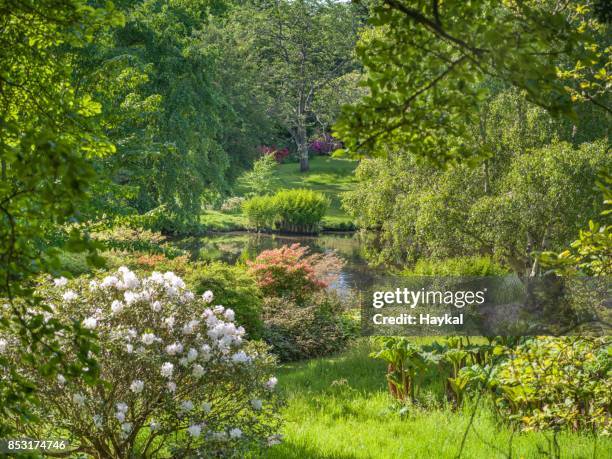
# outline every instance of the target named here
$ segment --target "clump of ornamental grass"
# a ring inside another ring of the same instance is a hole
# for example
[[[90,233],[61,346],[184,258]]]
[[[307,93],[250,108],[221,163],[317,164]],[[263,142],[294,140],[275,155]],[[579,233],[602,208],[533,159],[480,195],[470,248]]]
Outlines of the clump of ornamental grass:
[[[243,457],[247,451],[257,451],[277,442],[279,400],[274,390],[277,380],[272,374],[275,362],[264,345],[243,339],[246,330],[234,324],[234,312],[220,305],[212,306],[213,294],[208,290],[200,297],[187,290],[182,279],[171,272],[163,274],[156,272],[145,278],[140,278],[124,266],[115,273],[100,279],[68,281],[62,277],[38,292],[51,307],[53,316],[79,320],[82,327],[98,337],[98,351],[95,356],[99,365],[100,381],[90,385],[81,379],[67,378],[60,374],[50,380],[35,372],[26,362],[22,363],[22,371],[39,383],[40,395],[40,416],[44,424],[29,425],[23,433],[41,438],[51,435],[70,437],[70,450],[98,457]],[[67,336],[61,343],[61,351],[76,360],[76,346]],[[5,347],[12,345],[9,339],[4,342]]]

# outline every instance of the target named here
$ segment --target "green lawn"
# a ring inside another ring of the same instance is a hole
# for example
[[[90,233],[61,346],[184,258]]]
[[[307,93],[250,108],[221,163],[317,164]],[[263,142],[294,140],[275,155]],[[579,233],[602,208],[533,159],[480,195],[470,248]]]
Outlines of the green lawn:
[[[301,363],[286,365],[279,371],[279,386],[288,399],[283,414],[285,420],[284,443],[272,448],[266,457],[274,459],[311,458],[315,459],[394,458],[453,458],[457,455],[469,417],[469,407],[458,413],[436,401],[437,387],[431,385],[422,395],[422,399],[431,399],[429,408],[412,408],[402,415],[399,406],[388,396],[384,379],[385,365],[368,357],[369,343],[361,341],[343,355],[333,358],[316,359]],[[546,457],[552,437],[551,433],[517,433],[513,436],[509,427],[498,424],[487,408],[480,408],[474,420],[474,428],[469,434],[461,458],[535,458]],[[612,440],[601,437],[597,439],[584,435],[561,433],[558,437],[562,458],[612,457]],[[512,439],[512,455],[508,456],[508,448]]]
[[[330,198],[331,206],[323,220],[323,229],[345,229],[353,226],[350,218],[341,207],[341,193],[350,190],[355,186],[356,182],[353,172],[357,165],[357,161],[342,159],[334,159],[327,156],[316,156],[311,158],[309,172],[305,173],[299,172],[299,164],[292,162],[279,165],[277,171],[277,178],[276,189],[290,188],[306,188],[322,192]],[[204,212],[201,218],[201,223],[205,229],[218,231],[241,230],[246,228],[246,220],[242,214],[228,214],[218,211],[209,210]],[[236,191],[239,196],[243,191],[238,187]]]

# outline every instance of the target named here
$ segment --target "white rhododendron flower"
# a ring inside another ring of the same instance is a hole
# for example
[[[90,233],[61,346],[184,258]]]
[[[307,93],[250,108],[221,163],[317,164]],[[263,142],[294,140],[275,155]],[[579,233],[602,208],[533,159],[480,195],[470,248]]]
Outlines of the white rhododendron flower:
[[[156,339],[156,338],[155,334],[151,333],[144,333],[141,338],[141,341],[146,345],[150,345],[154,343]]]
[[[6,339],[0,339],[0,354],[5,352],[8,346],[8,343]]]
[[[128,422],[123,422],[121,426],[122,430],[126,433],[130,433],[132,430],[132,423]]]
[[[61,277],[54,279],[54,283],[55,287],[65,287],[68,283],[68,279],[62,276],[63,277]]]
[[[197,350],[193,348],[190,348],[187,355],[187,359],[189,362],[193,361],[197,358],[198,354]]]
[[[243,351],[238,352],[232,356],[232,361],[235,363],[246,363],[250,362],[251,358]]]
[[[176,383],[175,383],[171,381],[167,383],[167,387],[168,391],[172,392],[173,394],[176,390]]]
[[[144,388],[144,382],[140,380],[133,380],[130,386],[131,391],[135,393],[141,393]]]
[[[199,378],[203,376],[205,372],[204,368],[200,365],[199,364],[195,364],[193,367],[193,369],[192,373],[195,378]]]
[[[162,305],[160,301],[155,301],[151,304],[151,308],[154,312],[158,312],[161,311],[162,307]]]
[[[193,402],[189,400],[186,400],[181,403],[181,410],[187,412],[192,410],[194,406]]]
[[[189,435],[195,438],[199,437],[201,433],[201,426],[196,424],[197,425],[191,425],[188,429],[188,431]]]
[[[166,362],[162,365],[161,369],[161,373],[164,377],[168,378],[172,377],[174,366],[171,362]]]
[[[229,436],[234,439],[239,438],[242,436],[242,430],[238,428],[234,428],[229,431]]]
[[[278,434],[276,434],[268,437],[267,442],[268,446],[272,446],[280,444],[282,441],[282,435]]]
[[[118,314],[122,312],[124,308],[124,306],[123,302],[116,300],[114,300],[111,305],[111,310],[113,313],[114,314]]]
[[[60,386],[62,386],[64,385],[66,381],[65,377],[61,374],[58,374],[57,377],[57,381]]]
[[[85,396],[80,393],[75,393],[72,398],[73,402],[78,405],[82,406],[84,404],[85,400]]]
[[[209,413],[211,411],[212,407],[211,403],[206,402],[202,404],[202,408],[205,413]]]
[[[115,405],[118,412],[125,412],[128,410],[128,406],[127,404],[123,402],[120,402]]]
[[[87,329],[95,329],[97,325],[97,319],[94,317],[88,317],[90,318],[86,318],[82,323],[82,326]]]
[[[115,287],[119,281],[119,279],[115,276],[106,276],[102,281],[100,285],[103,288],[108,288]]]
[[[62,296],[63,300],[67,302],[71,302],[76,300],[78,297],[77,293],[72,290],[67,290]]]
[[[181,343],[176,342],[170,345],[166,346],[165,350],[167,354],[172,355],[176,355],[182,353],[183,349],[183,347]]]
[[[252,400],[251,401],[251,406],[252,406],[254,410],[261,410],[263,405],[262,401],[258,399],[254,399]]]
[[[271,390],[273,390],[277,384],[278,383],[278,379],[275,377],[271,377],[266,383],[266,387]]]
[[[209,290],[203,293],[202,298],[206,303],[210,303],[213,301],[214,297],[213,292]]]

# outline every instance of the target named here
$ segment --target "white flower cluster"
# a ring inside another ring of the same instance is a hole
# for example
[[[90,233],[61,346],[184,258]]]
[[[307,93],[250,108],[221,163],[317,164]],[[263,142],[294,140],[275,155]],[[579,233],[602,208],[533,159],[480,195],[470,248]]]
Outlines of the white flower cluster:
[[[211,306],[215,296],[208,290],[198,299],[187,289],[182,279],[171,272],[164,273],[154,272],[148,277],[141,279],[126,267],[121,267],[115,274],[104,277],[101,282],[91,281],[88,286],[89,291],[68,290],[69,282],[64,278],[55,279],[54,284],[66,305],[81,301],[84,307],[80,309],[87,317],[81,322],[84,328],[96,331],[103,343],[115,343],[112,348],[124,353],[124,360],[118,357],[114,365],[124,365],[121,370],[127,374],[140,375],[141,379],[129,378],[121,394],[125,399],[114,404],[114,418],[108,420],[116,423],[120,435],[125,438],[139,428],[138,407],[146,404],[137,401],[154,396],[156,400],[165,395],[167,404],[175,404],[175,415],[189,420],[188,435],[195,438],[205,435],[210,438],[237,440],[243,438],[243,431],[237,426],[219,432],[212,430],[215,425],[207,425],[209,414],[214,410],[215,402],[203,401],[198,389],[209,383],[205,376],[223,374],[230,378],[242,371],[248,373],[259,357],[248,353],[245,347],[245,328],[235,325],[235,312],[220,305]],[[264,400],[250,396],[243,401],[245,407],[256,412],[263,412]],[[266,392],[274,390],[277,380],[273,377],[266,382],[258,382],[258,394],[267,400]],[[80,392],[73,396],[73,403],[83,407],[87,400]],[[152,430],[167,427],[152,418],[145,421]],[[102,416],[92,412],[93,425],[99,427],[102,423]],[[58,386],[67,387],[65,378],[58,376]],[[143,365],[136,370],[132,365]],[[5,345],[0,342],[0,352]]]

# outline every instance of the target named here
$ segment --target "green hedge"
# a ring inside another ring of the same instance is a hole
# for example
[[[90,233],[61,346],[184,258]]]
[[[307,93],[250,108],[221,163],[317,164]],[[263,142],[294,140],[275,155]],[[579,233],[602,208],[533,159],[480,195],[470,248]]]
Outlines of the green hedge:
[[[250,227],[257,230],[276,230],[285,232],[304,233],[315,233],[319,231],[321,221],[330,205],[328,198],[322,194],[308,189],[293,189],[291,190],[282,190],[271,196],[256,196],[244,202],[243,209],[248,219]]]

